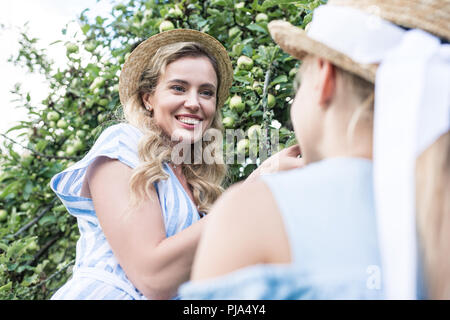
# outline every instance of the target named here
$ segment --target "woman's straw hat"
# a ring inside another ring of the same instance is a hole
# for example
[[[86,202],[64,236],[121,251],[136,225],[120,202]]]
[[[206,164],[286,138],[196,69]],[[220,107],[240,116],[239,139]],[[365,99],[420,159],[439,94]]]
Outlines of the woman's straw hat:
[[[203,45],[208,52],[216,58],[220,75],[220,80],[217,104],[218,108],[223,105],[229,94],[233,79],[233,68],[228,53],[221,43],[213,37],[205,33],[194,30],[182,29],[175,29],[160,33],[149,38],[138,45],[132,52],[125,63],[120,74],[119,85],[119,94],[121,103],[124,105],[131,96],[136,93],[138,83],[143,72],[148,66],[150,60],[157,50],[163,46],[179,42],[195,42]]]
[[[406,28],[418,28],[429,32],[447,41],[450,40],[450,0],[328,0],[329,5],[345,6],[355,8],[370,14],[376,15],[384,19]],[[303,59],[306,54],[313,54],[328,60],[334,64],[359,76],[373,83],[375,82],[375,78],[377,65],[369,64],[364,65],[355,62],[347,56],[307,36],[305,31],[285,21],[278,20],[270,22],[268,26],[271,34],[275,42],[286,52],[298,59]]]

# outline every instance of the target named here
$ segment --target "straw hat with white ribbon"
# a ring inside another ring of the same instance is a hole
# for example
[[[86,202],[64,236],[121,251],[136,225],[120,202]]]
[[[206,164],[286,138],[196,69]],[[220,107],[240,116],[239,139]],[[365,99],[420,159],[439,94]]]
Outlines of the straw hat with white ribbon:
[[[415,216],[415,162],[418,155],[450,129],[450,22],[450,0],[329,0],[327,5],[319,6],[315,11],[307,32],[284,21],[271,21],[268,26],[274,41],[286,52],[301,60],[306,54],[316,55],[375,84],[374,137],[373,159],[374,163],[374,192],[382,267],[381,271],[383,288],[388,299],[417,299],[418,255]]]
[[[121,103],[125,104],[130,96],[136,93],[138,83],[143,71],[147,68],[150,61],[153,56],[159,48],[169,44],[180,42],[195,42],[203,45],[208,52],[217,60],[220,83],[219,84],[219,90],[217,94],[217,107],[221,107],[227,98],[233,81],[233,68],[228,53],[221,43],[213,37],[205,33],[199,31],[187,29],[175,29],[160,33],[149,38],[138,45],[132,52],[126,61],[122,69],[119,80],[119,94]]]

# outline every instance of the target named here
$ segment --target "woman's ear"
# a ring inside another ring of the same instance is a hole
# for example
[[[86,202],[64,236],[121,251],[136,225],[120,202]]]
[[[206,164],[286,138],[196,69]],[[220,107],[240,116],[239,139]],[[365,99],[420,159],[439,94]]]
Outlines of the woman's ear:
[[[321,58],[317,58],[318,67],[319,73],[319,104],[326,108],[329,106],[335,95],[336,83],[336,69],[333,64],[332,64],[327,60]]]
[[[141,97],[143,104],[148,111],[152,111],[152,107],[150,99],[151,97],[150,93],[143,93]]]

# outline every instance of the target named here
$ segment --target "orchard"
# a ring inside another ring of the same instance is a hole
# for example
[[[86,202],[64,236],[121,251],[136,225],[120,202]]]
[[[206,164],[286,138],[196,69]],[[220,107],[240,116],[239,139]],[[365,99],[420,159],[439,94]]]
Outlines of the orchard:
[[[228,49],[234,68],[234,82],[229,98],[222,109],[223,124],[226,129],[242,129],[246,134],[243,141],[236,141],[234,153],[249,153],[249,140],[259,139],[260,143],[268,145],[269,136],[262,134],[273,129],[278,129],[280,148],[294,144],[295,138],[289,118],[293,94],[292,83],[298,68],[297,62],[279,49],[269,35],[267,25],[271,20],[283,19],[303,28],[311,21],[313,9],[327,1],[311,0],[284,1],[280,0],[256,1],[209,0],[203,1],[157,1],[131,0],[117,3],[107,16],[88,19],[85,10],[78,15],[76,34],[70,34],[68,29],[62,30],[61,39],[55,39],[54,45],[64,46],[67,60],[65,68],[54,68],[46,53],[46,48],[40,46],[39,39],[29,38],[25,30],[20,41],[20,49],[11,61],[31,72],[43,74],[51,89],[46,98],[38,105],[32,105],[29,93],[22,91],[19,86],[13,89],[18,99],[14,102],[27,110],[28,117],[1,134],[4,142],[1,147],[0,164],[0,299],[48,299],[71,275],[79,233],[76,219],[72,217],[50,189],[49,182],[52,176],[81,159],[87,152],[104,129],[122,120],[118,91],[118,83],[121,67],[130,53],[138,44],[152,35],[176,28],[187,28],[203,31],[218,39]],[[263,159],[256,163],[250,162],[231,164],[224,188],[247,177]],[[277,152],[278,147],[268,152]]]

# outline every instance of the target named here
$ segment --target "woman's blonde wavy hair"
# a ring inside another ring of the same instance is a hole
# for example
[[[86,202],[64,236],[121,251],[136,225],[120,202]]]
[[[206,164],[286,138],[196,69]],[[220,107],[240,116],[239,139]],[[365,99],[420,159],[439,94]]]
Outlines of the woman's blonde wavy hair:
[[[171,160],[172,149],[170,137],[156,124],[150,112],[146,110],[141,97],[145,93],[153,94],[159,79],[169,64],[183,57],[207,57],[211,63],[216,73],[219,86],[220,86],[220,77],[215,57],[209,54],[207,50],[200,44],[191,42],[180,42],[160,47],[151,60],[148,67],[142,74],[136,91],[123,107],[123,113],[126,121],[141,130],[144,134],[138,145],[138,153],[141,164],[133,170],[130,182],[131,195],[130,202],[132,207],[136,206],[147,197],[151,199],[150,189],[153,183],[166,179],[170,176],[163,170],[163,163]],[[214,202],[224,191],[222,184],[226,174],[227,168],[225,164],[215,162],[211,164],[196,164],[182,163],[182,171],[191,188],[194,199],[200,212],[207,213]],[[220,106],[217,106],[211,128],[223,131]],[[210,142],[202,140],[203,151],[208,146],[213,150],[222,146],[222,141],[214,140]],[[194,149],[191,145],[192,156]]]

